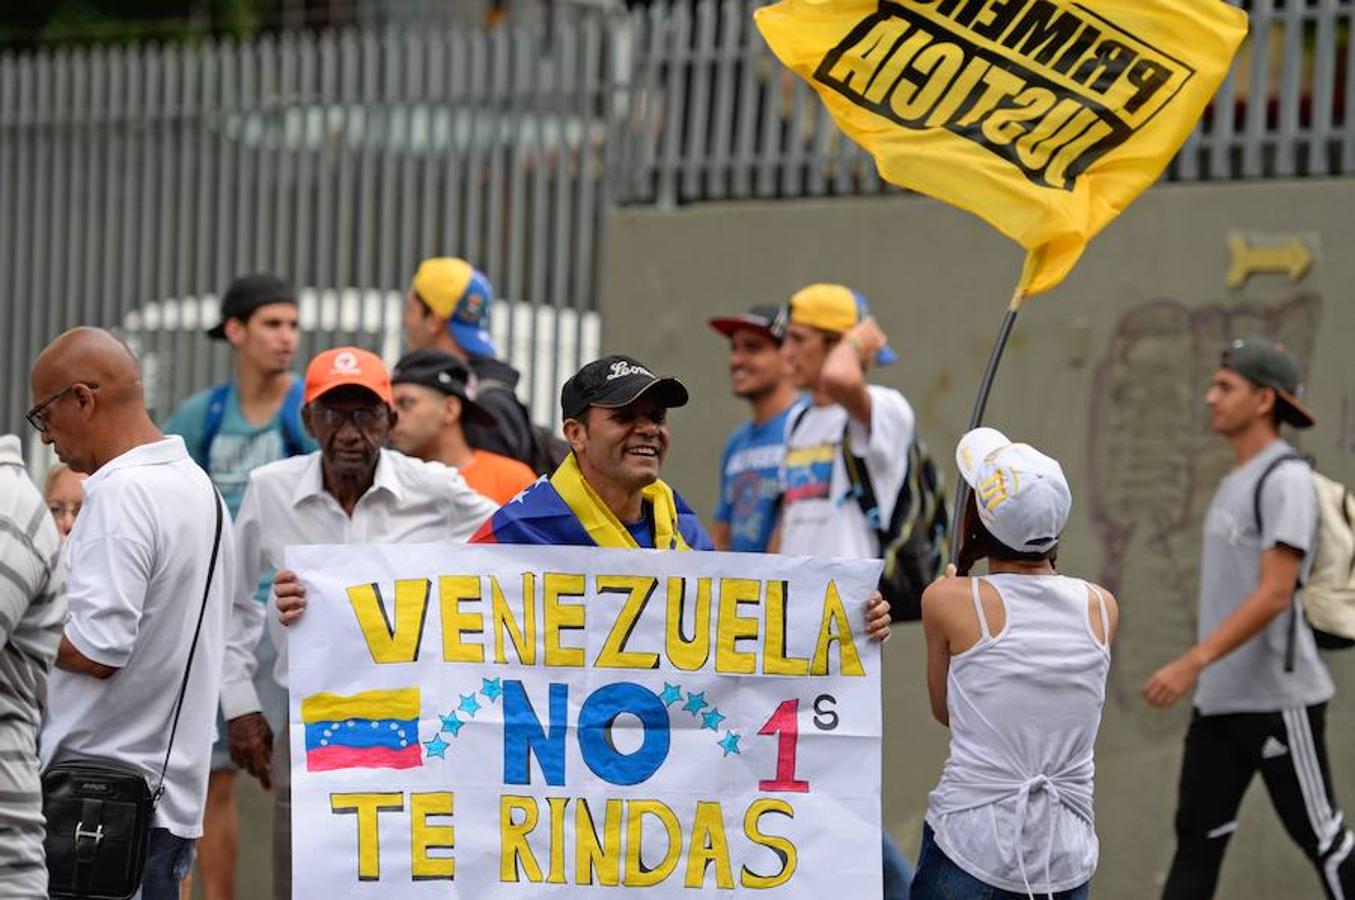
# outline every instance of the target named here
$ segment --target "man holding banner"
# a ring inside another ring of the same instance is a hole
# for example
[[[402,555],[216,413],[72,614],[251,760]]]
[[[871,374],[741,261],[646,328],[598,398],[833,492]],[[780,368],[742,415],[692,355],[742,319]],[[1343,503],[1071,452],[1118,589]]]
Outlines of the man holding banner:
[[[355,548],[352,575],[336,576],[320,565],[323,549],[296,553],[321,603],[346,594],[372,650],[354,650],[350,659],[445,667],[417,680],[419,688],[387,689],[398,670],[379,682],[387,688],[342,696],[334,689],[349,670],[341,629],[347,616],[330,617],[306,644],[318,648],[299,675],[324,691],[301,699],[308,781],[330,792],[308,808],[337,836],[352,833],[332,813],[357,814],[356,878],[399,885],[407,833],[412,850],[411,879],[446,878],[508,898],[521,883],[639,888],[647,897],[683,896],[706,885],[768,889],[769,896],[822,897],[832,884],[879,884],[878,863],[868,872],[858,840],[878,827],[878,747],[860,739],[878,735],[878,686],[860,682],[878,678],[878,654],[855,650],[854,628],[878,641],[889,635],[888,607],[876,591],[863,610],[850,610],[850,597],[865,594],[878,576],[875,564],[762,557],[766,563],[739,563],[736,578],[722,553],[664,562],[659,554],[614,554],[614,549],[710,549],[709,539],[685,501],[658,477],[669,443],[667,410],[687,404],[687,389],[629,357],[612,356],[590,363],[564,385],[561,402],[571,454],[560,468],[504,506],[457,555],[391,548]],[[480,771],[498,755],[488,725],[502,724],[503,785],[522,785],[497,800],[498,828],[466,826],[489,813],[483,781],[448,791],[456,779],[496,777]],[[691,838],[684,838],[685,809],[711,785],[684,772],[677,748],[714,749],[700,779],[725,784],[718,800],[696,800]],[[307,587],[289,570],[274,582],[282,624],[299,623],[308,604]],[[841,721],[853,725],[838,741],[807,739],[799,765],[813,765],[821,781],[796,775],[797,728],[833,731]],[[470,693],[442,688],[463,678],[455,664],[501,665],[512,660],[514,668],[490,670]],[[356,587],[350,582],[381,570],[396,572],[394,614],[379,593],[387,578]],[[545,723],[530,692],[543,658],[551,683]],[[792,800],[806,809],[789,836],[763,833],[763,817],[796,820]],[[326,774],[340,767],[409,768],[410,774],[354,775],[346,782]],[[720,810],[748,799],[742,834],[720,823]],[[562,720],[577,707],[581,765],[575,765]],[[842,677],[852,685],[817,689],[801,702],[782,695],[810,690],[812,677]],[[447,773],[436,795],[417,791],[427,765]],[[434,692],[460,702],[447,714],[427,715]],[[442,655],[420,653],[424,630],[439,630]],[[644,785],[644,793],[616,794],[604,802],[596,794],[608,785]],[[402,779],[408,782],[412,831],[401,833]],[[780,871],[753,862],[759,847],[773,849]],[[376,757],[364,728],[376,728],[388,757]],[[568,798],[560,788],[582,779],[591,794]],[[646,832],[644,816],[663,821],[666,839]],[[756,750],[742,728],[765,720]],[[635,714],[640,724],[612,730],[617,714]],[[752,632],[759,608],[765,616],[766,638]],[[593,896],[596,890],[559,888],[559,896]],[[533,757],[551,793],[538,799],[539,788]],[[544,553],[492,545],[550,545]],[[827,784],[836,782],[857,792],[850,801]],[[594,628],[620,605],[609,632]],[[593,692],[579,704],[568,691],[581,687]],[[423,757],[406,735],[419,728]],[[839,855],[848,840],[855,851],[853,864]],[[582,667],[586,678],[570,683],[570,667]],[[600,722],[589,710],[613,702]],[[498,872],[486,872],[486,856],[499,859]],[[769,656],[757,664],[752,649],[760,644]],[[835,644],[842,654],[837,672],[830,661]],[[565,646],[565,628],[584,646]],[[755,845],[749,852],[735,846],[745,836]],[[789,602],[810,581],[818,587]],[[433,815],[461,825],[433,825]],[[762,767],[778,777],[755,780]],[[836,841],[839,856],[822,851]]]
[[[497,505],[471,489],[454,469],[384,449],[396,419],[389,374],[378,356],[354,347],[341,347],[317,355],[305,372],[303,421],[320,446],[318,451],[265,465],[252,471],[235,527],[240,564],[221,700],[233,760],[274,792],[274,896],[279,900],[291,896],[290,760],[286,730],[275,745],[253,684],[255,647],[264,629],[265,609],[252,600],[253,588],[270,569],[282,570],[287,545],[327,543],[395,543],[403,541],[465,541]],[[272,633],[278,652],[274,675],[281,687],[289,686],[285,633],[276,628]]]

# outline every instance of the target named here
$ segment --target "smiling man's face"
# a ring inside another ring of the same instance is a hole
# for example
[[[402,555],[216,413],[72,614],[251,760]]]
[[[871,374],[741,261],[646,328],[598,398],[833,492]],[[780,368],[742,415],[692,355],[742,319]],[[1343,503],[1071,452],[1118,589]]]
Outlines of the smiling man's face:
[[[589,480],[611,483],[627,491],[636,491],[657,481],[669,445],[668,410],[656,399],[642,397],[627,406],[614,409],[591,407],[576,422],[579,426],[565,429],[574,453]]]
[[[733,390],[736,396],[747,399],[756,398],[776,389],[783,380],[788,380],[790,368],[775,340],[763,332],[748,328],[741,328],[734,331],[730,339],[729,369]]]

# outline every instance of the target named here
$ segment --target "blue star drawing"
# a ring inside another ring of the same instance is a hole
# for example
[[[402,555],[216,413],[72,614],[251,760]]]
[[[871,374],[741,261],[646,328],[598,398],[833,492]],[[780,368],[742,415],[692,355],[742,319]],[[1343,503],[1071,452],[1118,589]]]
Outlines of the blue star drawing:
[[[679,686],[669,684],[665,682],[664,689],[659,697],[666,707],[671,707],[673,703],[678,702],[682,699],[681,691]]]
[[[501,679],[497,678],[491,679],[483,677],[481,693],[492,702],[496,701],[502,694]]]
[[[700,710],[709,705],[704,698],[704,692],[698,693],[689,693],[688,698],[685,704],[682,708],[695,716],[699,714]]]
[[[718,742],[718,746],[724,751],[724,756],[727,757],[732,754],[741,755],[739,747],[740,735],[729,730],[724,739]]]
[[[702,728],[718,732],[718,725],[727,717],[719,712],[717,708],[714,708],[702,715],[703,723]]]
[[[426,748],[428,758],[435,758],[445,759],[445,753],[449,746],[449,744],[443,740],[440,733],[429,740],[423,742]]]
[[[440,716],[441,722],[441,730],[449,733],[454,737],[459,736],[459,732],[466,723],[458,719],[454,711],[450,716]]]
[[[467,695],[462,695],[458,709],[473,717],[481,707],[474,693]]]

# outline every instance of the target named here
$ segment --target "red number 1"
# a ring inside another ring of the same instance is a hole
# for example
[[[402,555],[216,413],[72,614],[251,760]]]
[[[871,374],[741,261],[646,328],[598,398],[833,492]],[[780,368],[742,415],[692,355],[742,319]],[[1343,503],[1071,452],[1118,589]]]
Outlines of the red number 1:
[[[809,782],[795,779],[798,732],[798,699],[789,699],[782,702],[760,730],[759,735],[778,735],[778,744],[776,774],[774,780],[763,780],[759,782],[759,789],[766,792],[809,792]]]

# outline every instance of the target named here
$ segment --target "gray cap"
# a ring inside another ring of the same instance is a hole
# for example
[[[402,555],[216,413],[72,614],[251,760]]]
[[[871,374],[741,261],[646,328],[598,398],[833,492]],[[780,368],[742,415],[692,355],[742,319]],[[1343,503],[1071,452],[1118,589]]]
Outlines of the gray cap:
[[[1293,356],[1277,344],[1259,340],[1246,340],[1238,339],[1222,352],[1221,366],[1236,372],[1258,386],[1275,390],[1277,397],[1277,409],[1280,419],[1298,428],[1308,428],[1315,424],[1315,417],[1302,400],[1303,388],[1299,363]]]

